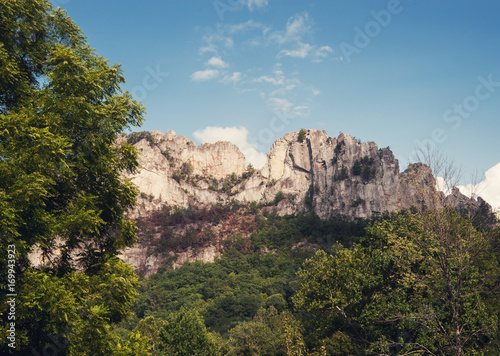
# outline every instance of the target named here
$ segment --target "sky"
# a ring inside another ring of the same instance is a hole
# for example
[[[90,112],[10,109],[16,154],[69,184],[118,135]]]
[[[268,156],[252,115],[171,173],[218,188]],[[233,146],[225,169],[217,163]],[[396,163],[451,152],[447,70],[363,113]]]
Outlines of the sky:
[[[111,63],[121,63],[127,83],[122,86],[146,107],[145,123],[138,130],[174,131],[199,143],[228,140],[238,145],[250,163],[261,166],[270,147],[276,138],[301,128],[325,130],[332,138],[343,132],[365,141],[374,141],[381,147],[389,146],[399,160],[402,171],[415,159],[415,151],[419,145],[429,145],[451,159],[464,171],[459,184],[471,186],[492,205],[500,208],[500,32],[500,2],[496,0],[341,0],[306,1],[302,0],[57,0],[52,4],[63,7],[86,35],[91,46]]]

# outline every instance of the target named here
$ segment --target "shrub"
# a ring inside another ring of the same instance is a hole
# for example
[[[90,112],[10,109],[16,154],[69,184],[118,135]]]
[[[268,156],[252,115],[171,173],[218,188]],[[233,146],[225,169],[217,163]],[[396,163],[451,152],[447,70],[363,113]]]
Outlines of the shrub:
[[[361,176],[363,180],[364,181],[368,181],[373,178],[375,177],[375,168],[371,166],[373,165],[374,161],[373,157],[365,156],[359,160],[356,160],[353,166],[352,170],[352,174],[356,176]]]
[[[306,130],[302,129],[299,132],[297,141],[302,143],[304,141],[306,134]]]
[[[170,155],[168,151],[161,151],[161,154],[170,162],[168,163],[172,163],[174,158]]]
[[[146,139],[150,144],[151,145],[155,144],[155,142],[150,132],[144,131],[140,131],[142,132],[134,132],[127,136],[127,143],[133,145],[139,142],[144,139]]]
[[[189,180],[189,178],[194,169],[193,166],[191,162],[184,162],[178,170],[172,174],[172,178],[177,182],[180,183],[181,180]]]
[[[334,151],[337,157],[341,152],[342,148],[345,144],[345,142],[343,141],[339,141],[341,142],[338,142],[334,150]]]
[[[334,176],[333,180],[336,181],[340,181],[344,180],[348,178],[347,168],[346,167],[342,165],[342,167],[339,173]]]
[[[188,176],[192,173],[194,168],[191,162],[184,162],[181,167],[181,173]]]
[[[353,166],[352,173],[354,176],[358,176],[361,175],[362,171],[362,165],[360,161],[358,160],[356,160]]]
[[[285,199],[285,197],[282,191],[279,191],[275,196],[275,197],[273,201],[274,205],[278,205],[278,204],[281,200]]]
[[[255,170],[252,164],[248,164],[248,165],[245,172],[242,175],[242,179],[247,179],[251,177],[255,171]]]
[[[362,177],[364,181],[368,181],[373,178],[375,177],[375,170],[374,168],[369,166],[366,166],[363,168]]]
[[[172,178],[178,183],[180,183],[181,179],[181,175],[177,172],[175,172],[172,174]]]
[[[364,204],[365,200],[361,198],[358,197],[351,205],[351,207],[356,207],[362,204]]]
[[[276,180],[274,178],[272,179],[266,183],[266,187],[271,187],[275,185],[276,184]]]

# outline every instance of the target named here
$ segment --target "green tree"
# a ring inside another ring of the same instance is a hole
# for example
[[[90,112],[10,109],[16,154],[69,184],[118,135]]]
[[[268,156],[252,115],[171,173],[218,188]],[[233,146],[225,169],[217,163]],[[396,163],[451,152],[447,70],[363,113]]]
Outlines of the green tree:
[[[116,356],[139,356],[155,355],[150,352],[151,349],[150,340],[146,337],[137,332],[131,332],[127,340],[118,343],[115,353]]]
[[[305,328],[310,331],[306,336],[309,347],[319,353],[328,348],[328,354],[349,353],[341,347],[349,346],[377,354],[400,354],[419,353],[461,355],[487,350],[493,354],[499,352],[497,343],[500,309],[498,305],[500,273],[498,254],[495,250],[498,237],[496,230],[486,229],[479,231],[474,228],[470,220],[463,218],[453,208],[443,208],[414,213],[400,213],[367,228],[367,236],[358,244],[349,249],[338,247],[329,255],[321,251],[305,263],[303,268],[298,274],[300,286],[293,300],[298,310],[310,316],[304,319]],[[347,340],[339,345],[338,340]]]
[[[246,170],[242,175],[242,179],[247,179],[251,177],[254,174],[255,170],[255,169],[252,164],[248,164],[246,168]]]
[[[53,10],[48,2],[42,0],[10,1],[0,3],[0,27],[2,31],[0,46],[1,67],[0,84],[4,94],[0,103],[3,113],[0,117],[0,192],[1,204],[5,209],[0,217],[0,225],[3,243],[15,243],[22,262],[26,264],[25,256],[31,246],[38,243],[47,255],[53,250],[56,235],[65,242],[59,247],[61,257],[53,266],[68,267],[73,261],[72,254],[76,249],[82,254],[84,267],[88,269],[101,260],[114,256],[118,250],[133,243],[135,238],[133,224],[123,216],[135,203],[136,189],[120,175],[125,171],[133,172],[137,167],[137,153],[129,144],[116,145],[117,134],[129,127],[139,125],[142,120],[143,108],[131,98],[130,94],[121,92],[119,86],[125,80],[118,65],[111,66],[84,43],[80,29],[60,10]]]
[[[357,176],[361,175],[363,167],[362,166],[361,162],[358,160],[356,160],[353,166],[352,173],[353,175]]]
[[[229,355],[245,355],[250,356],[254,355],[297,356],[305,355],[305,347],[300,329],[300,325],[295,319],[290,312],[286,311],[280,313],[272,306],[267,309],[260,308],[252,321],[247,321],[239,323],[234,328],[229,331]]]
[[[61,353],[65,352],[69,355],[112,355],[121,341],[121,351],[125,350],[129,347],[134,347],[134,337],[130,341],[122,340],[111,330],[111,324],[127,318],[137,295],[138,277],[133,273],[133,269],[118,259],[110,259],[97,274],[90,276],[84,273],[69,272],[62,277],[54,276],[44,272],[30,269],[25,271],[18,283],[20,287],[17,300],[16,326],[18,333],[17,352],[21,354],[36,352],[40,354],[55,348]]]
[[[301,129],[298,134],[298,139],[297,137],[298,142],[302,143],[304,140],[306,136],[307,132],[305,129]]]
[[[207,331],[202,318],[197,311],[192,310],[188,310],[182,307],[179,312],[171,313],[166,320],[166,324],[160,331],[159,355],[172,356],[216,356],[220,346],[219,346],[214,335]]]
[[[370,291],[376,283],[372,277],[371,265],[367,263],[368,257],[358,245],[348,249],[336,245],[333,253],[329,255],[322,250],[318,251],[314,257],[306,261],[303,268],[297,273],[300,286],[293,300],[297,310],[308,316],[304,320],[304,326],[307,331],[306,339],[309,348],[321,355],[322,349],[330,355],[336,355],[351,349],[359,349],[359,345],[365,347],[368,343],[368,336],[365,329],[365,319],[363,315],[364,308],[371,299]]]
[[[113,261],[119,250],[133,244],[136,239],[134,223],[124,216],[135,203],[137,192],[131,182],[123,178],[122,172],[134,172],[138,166],[137,153],[131,145],[117,142],[119,133],[141,123],[144,108],[127,93],[119,90],[124,78],[119,65],[111,65],[88,46],[81,31],[61,9],[53,9],[47,0],[4,0],[0,4],[0,241],[2,246],[16,245],[16,292],[20,295],[16,317],[23,326],[19,341],[24,348],[44,349],[50,342],[48,334],[62,335],[73,342],[67,349],[82,347],[86,341],[75,336],[78,329],[82,338],[109,332],[111,324],[124,318],[134,298],[135,275]],[[39,246],[47,264],[38,270],[32,267],[27,256],[34,246]],[[106,353],[116,346],[116,337],[102,339],[101,349],[93,349],[94,355]],[[0,269],[5,272],[6,260],[4,254],[0,259]],[[86,283],[95,283],[97,290],[90,290]],[[5,294],[1,294],[0,303],[5,308]],[[2,335],[5,331],[4,323],[0,328]],[[42,327],[47,333],[40,333]]]
[[[163,320],[152,316],[148,316],[140,321],[134,329],[134,333],[135,332],[148,337],[150,341],[151,348],[154,355],[158,355],[158,351],[159,335],[160,331],[167,323]]]
[[[280,192],[279,190],[277,194],[276,192],[275,198],[274,196],[273,203],[274,205],[278,205],[280,201],[281,201],[286,198],[285,197],[284,193],[280,190]]]
[[[406,342],[406,348],[426,352],[441,352],[445,354],[462,355],[485,349],[494,341],[499,325],[498,317],[500,310],[498,303],[500,283],[500,268],[494,248],[495,244],[493,231],[489,229],[479,231],[474,228],[470,220],[463,218],[453,208],[443,208],[416,213],[398,214],[393,220],[377,223],[369,230],[371,234],[387,241],[387,248],[398,272],[399,287],[407,292],[408,308],[387,315],[388,319],[397,318],[418,328],[418,332],[412,342]]]

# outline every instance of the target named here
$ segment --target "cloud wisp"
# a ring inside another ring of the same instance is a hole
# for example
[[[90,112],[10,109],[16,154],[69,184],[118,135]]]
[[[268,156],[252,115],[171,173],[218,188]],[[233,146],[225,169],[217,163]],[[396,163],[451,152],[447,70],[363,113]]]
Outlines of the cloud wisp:
[[[207,81],[215,78],[219,76],[219,70],[213,69],[205,69],[207,70],[202,70],[194,72],[191,76],[191,80],[196,82]]]
[[[205,66],[204,70],[198,70],[191,75],[191,82],[210,82],[204,85],[231,85],[233,90],[243,93],[253,93],[261,98],[263,103],[275,117],[277,113],[286,117],[288,123],[295,119],[308,119],[318,95],[322,92],[311,83],[303,83],[300,79],[302,70],[308,70],[307,66],[314,66],[321,62],[334,59],[334,50],[327,44],[321,44],[316,41],[314,19],[304,10],[291,16],[280,26],[272,25],[253,19],[238,23],[229,23],[219,22],[212,27],[205,29],[198,52]],[[247,7],[251,11],[268,7],[268,0],[240,0],[237,11]],[[246,142],[246,157],[262,157],[248,148],[247,138],[242,136],[243,128],[239,128],[241,142]],[[208,131],[197,131],[197,135],[208,135],[208,132],[217,132],[222,137],[228,128],[212,128]],[[199,136],[200,140],[206,136]],[[253,164],[257,166],[263,162]]]

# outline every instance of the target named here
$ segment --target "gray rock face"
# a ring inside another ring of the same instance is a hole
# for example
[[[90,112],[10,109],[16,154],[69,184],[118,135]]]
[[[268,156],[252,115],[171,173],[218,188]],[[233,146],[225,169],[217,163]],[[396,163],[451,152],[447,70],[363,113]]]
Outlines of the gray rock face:
[[[170,205],[187,206],[194,203],[208,204],[218,202],[225,197],[210,187],[230,173],[241,176],[245,169],[245,157],[234,144],[227,142],[220,142],[198,146],[188,139],[169,131],[164,134],[158,131],[151,131],[147,137],[140,140],[134,144],[140,153],[139,157],[140,169],[139,173],[131,177],[141,192],[138,205],[131,217],[137,217],[166,203]],[[117,143],[127,140],[127,136],[122,136]]]
[[[336,138],[328,137],[324,130],[306,130],[303,139],[299,142],[299,132],[291,132],[275,141],[267,155],[267,162],[262,169],[252,172],[245,172],[245,158],[236,146],[228,142],[220,142],[198,146],[185,137],[168,132],[164,134],[154,130],[149,136],[134,144],[140,151],[141,170],[136,175],[131,177],[142,193],[138,206],[132,216],[139,216],[164,204],[183,206],[190,204],[209,204],[234,200],[242,202],[277,202],[277,212],[283,214],[312,209],[323,219],[336,214],[365,218],[381,213],[397,211],[415,206],[431,206],[441,194],[435,190],[435,180],[429,167],[422,164],[410,165],[406,171],[400,174],[398,161],[388,148],[381,149],[373,142],[359,142],[349,135],[341,134]]]

